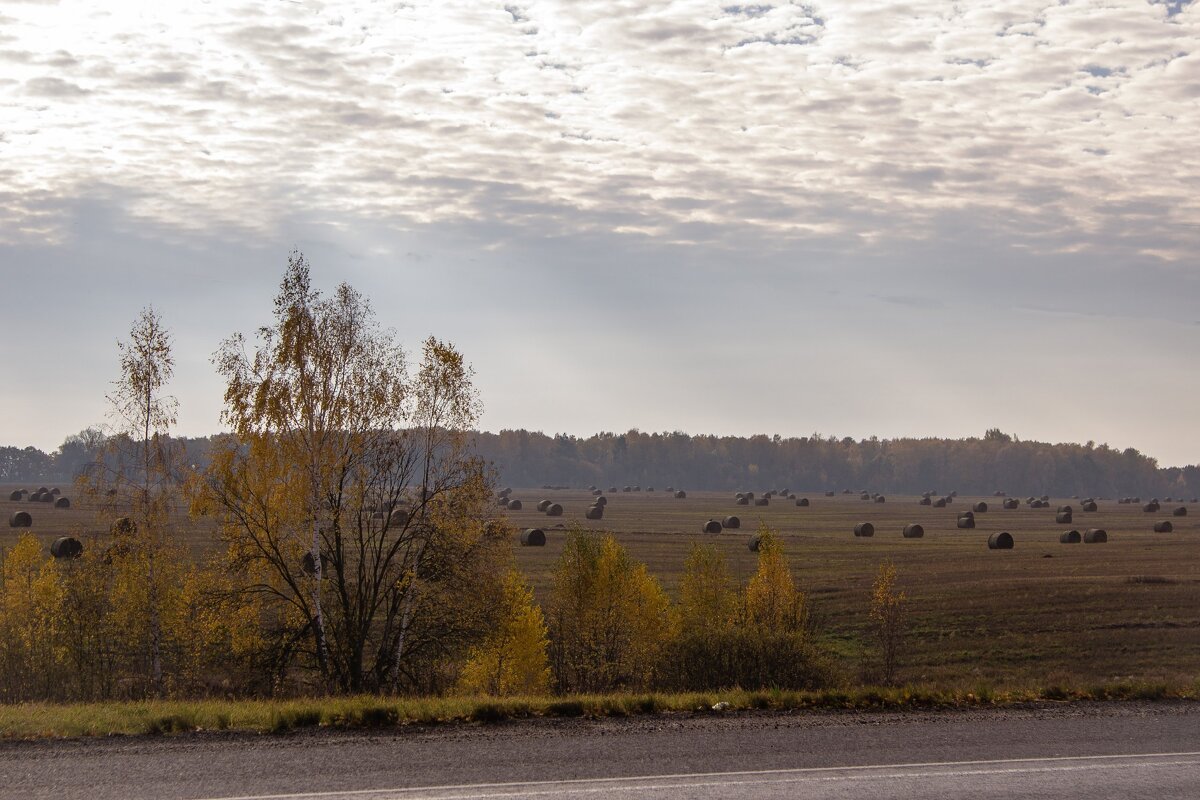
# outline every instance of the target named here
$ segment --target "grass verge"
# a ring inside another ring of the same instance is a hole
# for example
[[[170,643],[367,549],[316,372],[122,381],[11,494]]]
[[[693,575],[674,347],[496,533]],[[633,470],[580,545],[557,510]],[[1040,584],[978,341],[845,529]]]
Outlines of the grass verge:
[[[379,729],[415,724],[494,723],[527,718],[618,717],[665,713],[716,714],[750,710],[801,711],[852,711],[989,707],[1024,703],[1111,700],[1200,699],[1200,686],[1172,687],[1163,684],[1119,683],[1086,687],[1060,686],[997,689],[987,686],[951,690],[920,686],[874,687],[818,691],[730,691],[670,694],[651,693],[499,698],[478,697],[400,698],[369,696],[283,700],[166,700],[80,704],[31,703],[0,706],[0,739],[68,738],[117,735],[167,735],[186,732],[217,731],[276,734],[305,729]]]

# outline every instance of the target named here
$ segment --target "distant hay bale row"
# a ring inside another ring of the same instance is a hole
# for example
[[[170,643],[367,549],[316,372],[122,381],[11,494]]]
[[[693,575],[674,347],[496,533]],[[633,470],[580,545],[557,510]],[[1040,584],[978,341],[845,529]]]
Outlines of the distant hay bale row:
[[[826,491],[824,494],[825,497],[833,497],[835,496],[835,492],[833,491]]]
[[[544,546],[546,543],[546,533],[541,529],[533,528],[529,528],[523,530],[520,536],[520,542],[522,546]]]

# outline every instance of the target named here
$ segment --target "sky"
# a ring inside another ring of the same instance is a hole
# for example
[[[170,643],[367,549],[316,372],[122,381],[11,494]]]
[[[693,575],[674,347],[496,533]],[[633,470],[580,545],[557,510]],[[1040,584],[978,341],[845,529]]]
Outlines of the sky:
[[[69,434],[108,421],[105,397],[118,373],[117,346],[143,307],[153,306],[173,333],[180,434],[203,435],[219,431],[223,386],[210,360],[223,338],[270,323],[273,297],[292,249],[305,253],[320,289],[351,283],[412,352],[430,333],[455,344],[474,367],[485,429],[522,428],[579,435],[629,430],[796,436],[978,436],[993,426],[1027,439],[1133,446],[1166,466],[1200,463],[1200,4],[1174,0],[725,2],[701,0],[411,0],[407,2],[0,2],[0,312],[3,318],[0,444],[55,449]]]

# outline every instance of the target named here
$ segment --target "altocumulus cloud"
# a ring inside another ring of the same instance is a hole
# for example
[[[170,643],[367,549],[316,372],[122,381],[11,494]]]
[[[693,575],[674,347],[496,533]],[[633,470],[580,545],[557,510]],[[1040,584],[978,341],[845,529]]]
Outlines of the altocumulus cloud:
[[[1095,337],[1122,359],[1153,340],[1137,324],[1154,316],[1176,326],[1166,363],[1195,343],[1196,254],[1200,249],[1200,8],[1188,2],[1011,0],[996,3],[649,0],[421,0],[365,3],[300,1],[274,3],[8,3],[0,15],[0,253],[80,252],[80,209],[106,197],[113,228],[138,229],[137,238],[203,249],[206,236],[257,254],[263,245],[294,242],[301,222],[317,220],[331,255],[350,249],[363,264],[442,241],[455,258],[479,259],[459,278],[504,293],[486,273],[514,269],[559,300],[581,291],[619,308],[630,344],[651,332],[672,346],[695,345],[733,358],[766,337],[818,338],[846,311],[863,320],[836,343],[841,355],[876,344],[890,358],[922,351],[951,320],[985,328],[957,337],[955,354],[998,347],[1010,312],[1038,331],[1058,330],[1062,350],[1087,345],[1079,307],[1132,327],[1123,338]],[[552,389],[523,407],[547,414],[541,422],[498,404],[497,423],[571,427],[782,427],[787,416],[759,402],[754,423],[727,422],[738,401],[732,393],[688,417],[663,408],[587,422],[553,415],[566,397]],[[794,313],[797,281],[818,328],[791,322],[711,333],[672,303],[719,304],[731,284],[776,287],[755,300],[763,318]],[[848,404],[856,416],[820,413],[816,400],[800,407],[847,433],[972,433],[981,419],[960,413],[961,430]],[[704,386],[702,359],[662,378],[665,391],[685,398]],[[940,420],[991,383],[970,382],[945,388]],[[897,333],[894,327],[911,314],[936,315],[935,332]],[[558,342],[580,353],[578,315],[566,314]],[[1133,425],[1111,428],[1139,448],[1151,434]],[[565,356],[551,343],[515,339],[548,358]],[[611,286],[619,280],[640,280],[639,292],[623,296]],[[1049,427],[1075,418],[1065,405],[1049,412]],[[797,384],[772,377],[771,393],[794,394]],[[1088,425],[1111,425],[1118,408],[1087,418]],[[848,376],[830,360],[828,392]],[[982,303],[982,312],[956,317],[960,302]],[[1014,421],[1036,429],[1034,410]]]

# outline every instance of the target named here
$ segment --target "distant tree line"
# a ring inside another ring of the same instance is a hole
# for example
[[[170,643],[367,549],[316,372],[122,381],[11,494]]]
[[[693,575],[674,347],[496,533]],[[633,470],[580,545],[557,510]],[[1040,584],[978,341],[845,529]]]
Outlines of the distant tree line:
[[[1111,497],[1131,495],[1195,497],[1200,494],[1200,466],[1160,468],[1155,460],[1130,447],[1120,451],[1105,444],[1054,444],[1026,441],[992,428],[979,438],[863,439],[825,437],[818,434],[797,438],[687,435],[683,433],[603,432],[586,438],[521,430],[474,433],[477,455],[495,466],[501,482],[516,486],[550,485],[620,487],[629,484],[662,489],[668,486],[699,490],[723,490],[787,488],[798,491],[861,489],[886,493],[918,494],[927,491],[989,494],[1000,489],[1011,494],[1089,495]],[[97,429],[89,429],[68,438],[58,450],[48,454],[34,448],[0,447],[0,482],[68,481],[94,459],[105,439]],[[201,471],[208,466],[211,438],[182,439],[190,462]]]
[[[1104,444],[1052,444],[1024,440],[992,428],[981,438],[954,439],[932,438],[883,440],[824,437],[818,434],[802,438],[694,436],[681,433],[601,433],[585,438],[519,430],[476,434],[479,455],[495,464],[503,482],[516,486],[556,485],[618,487],[631,484],[663,490],[667,486],[699,490],[760,490],[787,488],[796,491],[859,489],[889,493],[918,494],[926,491],[988,494],[1000,490],[1012,494],[1089,495],[1111,497],[1127,495],[1174,495],[1191,497],[1200,494],[1200,467],[1160,468],[1155,460],[1131,448],[1119,451]]]

